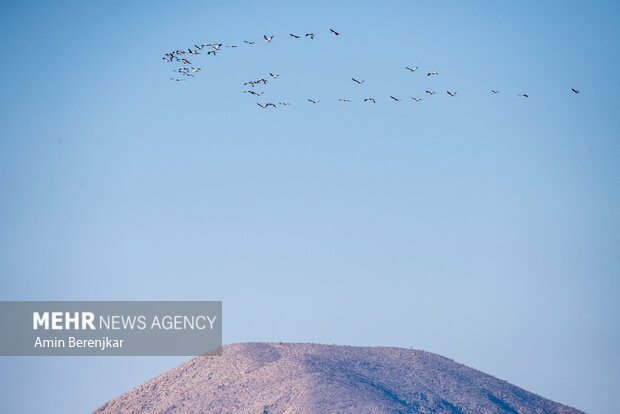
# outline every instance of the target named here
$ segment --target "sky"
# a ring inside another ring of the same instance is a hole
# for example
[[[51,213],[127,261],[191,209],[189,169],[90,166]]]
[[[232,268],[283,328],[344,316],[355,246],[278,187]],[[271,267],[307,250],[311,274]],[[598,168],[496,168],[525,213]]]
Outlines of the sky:
[[[620,154],[619,131],[620,5],[611,1],[450,1],[316,2],[27,2],[0,2],[0,49],[5,62],[0,68],[0,300],[223,300],[224,342],[271,341],[410,347],[438,353],[556,401],[593,413],[613,413],[620,404],[620,302]],[[0,413],[84,413],[188,359],[181,357],[0,357]],[[198,55],[189,59],[203,70],[185,82],[170,81],[175,65],[161,61],[166,52],[201,43],[238,44],[214,56]],[[281,76],[253,89],[266,93],[258,98],[244,92],[243,83],[271,73]],[[291,106],[261,109],[255,103],[284,102]],[[287,36],[315,32],[315,40]],[[262,42],[263,35],[275,35],[271,43]],[[404,66],[421,68],[412,74]],[[357,86],[350,77],[366,81]],[[361,101],[374,96],[376,104]]]

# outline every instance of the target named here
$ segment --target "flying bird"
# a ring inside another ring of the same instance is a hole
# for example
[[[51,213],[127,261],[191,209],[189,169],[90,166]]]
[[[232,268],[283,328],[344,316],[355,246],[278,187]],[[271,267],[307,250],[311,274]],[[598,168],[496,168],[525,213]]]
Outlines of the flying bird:
[[[228,45],[225,47],[236,48],[237,46],[237,45],[231,44],[232,45]]]
[[[177,82],[180,81],[185,81],[185,79],[179,78],[169,78],[170,80],[177,81]]]
[[[427,91],[424,92],[428,95],[433,95],[437,92],[427,90]]]
[[[495,94],[499,93],[499,90],[491,90],[492,95],[493,94]]]
[[[416,71],[419,67],[420,66],[413,67],[415,68],[411,68],[406,66],[405,68],[409,71],[412,72]]]
[[[357,80],[354,78],[351,79],[357,84],[361,84],[364,83],[364,80]]]
[[[217,53],[217,49],[211,49],[213,50],[209,50],[208,53],[207,51],[208,55],[213,54],[215,56]]]
[[[307,100],[312,103],[315,104],[321,101],[316,101],[308,98]]]
[[[414,102],[418,102],[422,100],[423,99],[412,97],[411,98]]]
[[[344,98],[340,98],[339,101],[344,102],[352,102],[348,99]]]
[[[289,34],[290,36],[294,38],[300,38],[300,36],[290,33]]]
[[[447,94],[452,97],[453,97],[455,96],[457,92],[453,92],[447,91]]]
[[[402,100],[393,96],[390,96],[391,99],[396,102]]]
[[[273,37],[273,35],[268,37],[265,34],[264,36],[265,42],[271,42],[271,41]]]
[[[527,98],[530,97],[526,94],[522,93],[523,94],[519,94],[517,95],[523,97]]]
[[[339,35],[339,33],[332,29],[330,29],[330,32],[337,36]]]
[[[364,102],[371,101],[374,103],[376,103],[375,99],[371,97],[367,97],[369,98],[365,98],[364,101]]]
[[[271,73],[268,74],[270,75],[272,79],[275,79],[279,77],[279,74],[275,75]]]
[[[264,109],[268,107],[269,106],[273,106],[275,109],[276,105],[272,103],[269,103],[262,105],[259,103],[257,103],[258,106]]]
[[[579,94],[580,92],[580,91],[573,88],[571,88],[571,89],[574,94]]]
[[[251,45],[252,45],[256,42],[244,40],[244,43]]]
[[[285,106],[287,106],[291,104],[287,102],[286,102],[281,102],[278,104]]]
[[[428,76],[434,75],[438,75],[438,72],[428,72],[427,75]]]
[[[311,37],[309,38],[314,39],[314,35],[315,37],[314,33],[306,33],[305,36],[307,37]]]
[[[192,72],[196,73],[197,72],[201,70],[203,70],[199,67],[195,68],[196,67],[191,67]]]

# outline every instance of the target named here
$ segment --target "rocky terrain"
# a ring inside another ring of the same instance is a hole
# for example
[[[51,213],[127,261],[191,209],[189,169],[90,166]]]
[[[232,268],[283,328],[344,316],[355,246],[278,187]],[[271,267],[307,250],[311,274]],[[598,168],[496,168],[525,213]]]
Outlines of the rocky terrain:
[[[243,343],[223,346],[222,356],[200,356],[162,374],[99,407],[94,413],[248,413],[261,414],[284,413],[551,413],[581,413],[581,411],[559,404],[441,356],[424,351],[384,347],[361,347],[309,344],[281,343]]]

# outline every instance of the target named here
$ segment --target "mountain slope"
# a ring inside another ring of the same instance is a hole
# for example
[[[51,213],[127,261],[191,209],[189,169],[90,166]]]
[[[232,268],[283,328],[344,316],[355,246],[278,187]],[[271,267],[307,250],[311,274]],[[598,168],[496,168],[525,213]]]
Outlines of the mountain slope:
[[[548,400],[498,379],[435,354],[417,350],[381,347],[356,347],[329,345],[282,343],[244,343],[224,346],[221,356],[199,356],[167,372],[104,404],[94,413],[326,413],[330,412],[349,413],[577,413],[581,411]]]

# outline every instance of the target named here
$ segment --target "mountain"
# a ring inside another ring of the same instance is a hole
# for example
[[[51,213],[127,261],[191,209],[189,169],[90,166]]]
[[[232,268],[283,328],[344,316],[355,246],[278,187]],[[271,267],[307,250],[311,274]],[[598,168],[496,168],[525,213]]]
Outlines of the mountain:
[[[223,346],[221,356],[199,356],[163,374],[104,404],[93,412],[98,414],[125,413],[248,413],[258,414],[289,413],[510,413],[581,413],[581,411],[554,402],[444,357],[424,351],[385,347],[363,347],[286,343],[244,343]]]

